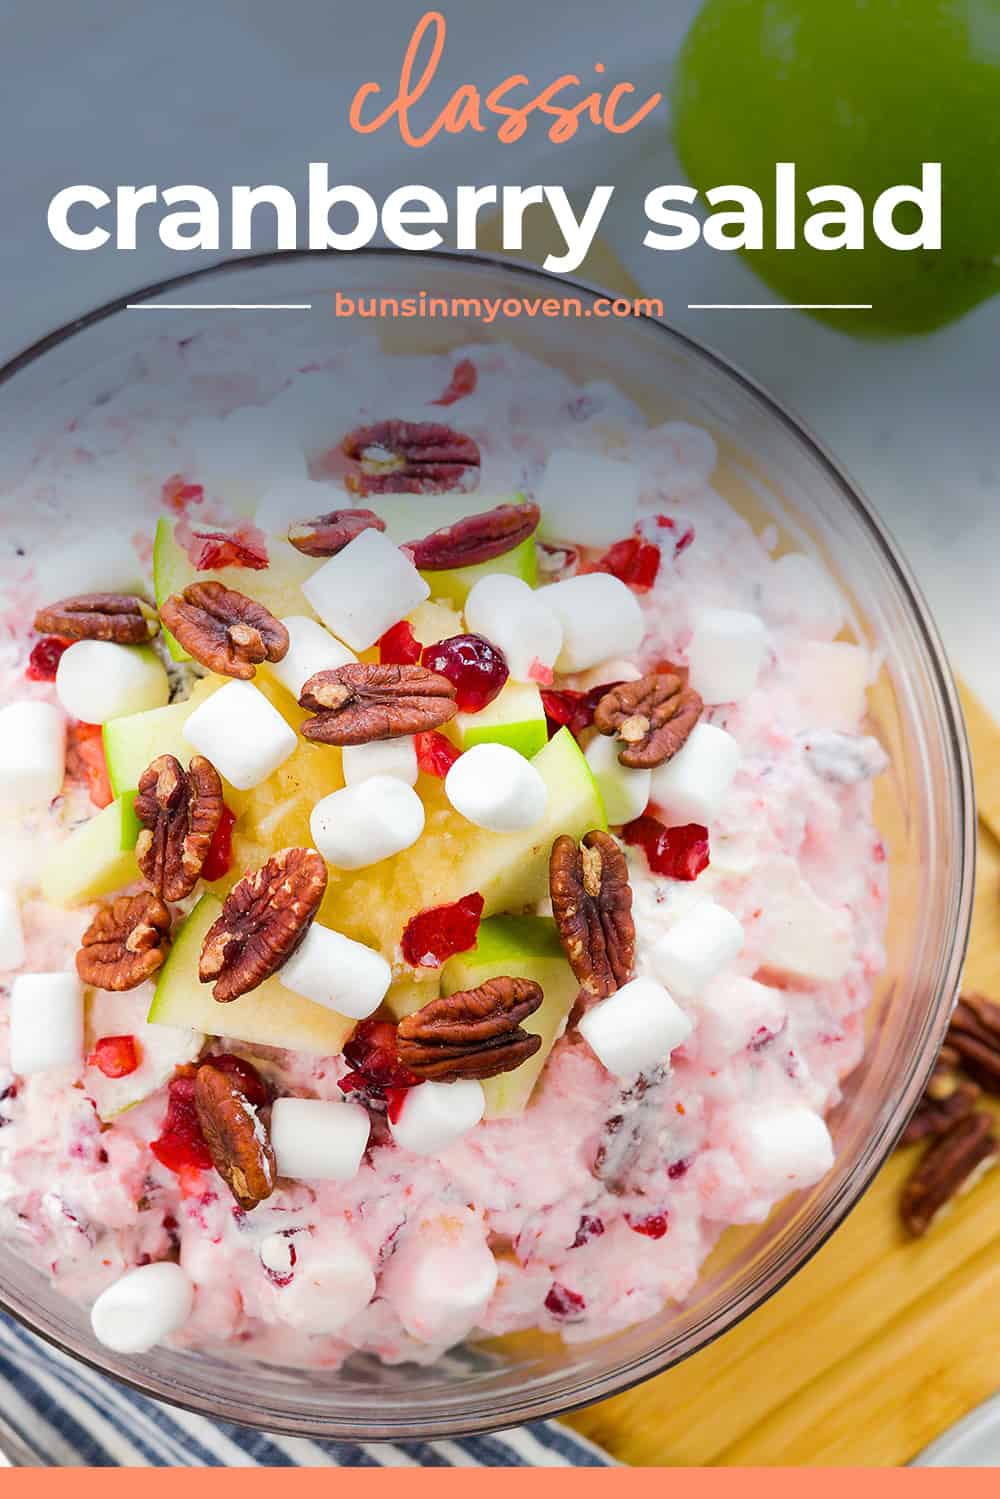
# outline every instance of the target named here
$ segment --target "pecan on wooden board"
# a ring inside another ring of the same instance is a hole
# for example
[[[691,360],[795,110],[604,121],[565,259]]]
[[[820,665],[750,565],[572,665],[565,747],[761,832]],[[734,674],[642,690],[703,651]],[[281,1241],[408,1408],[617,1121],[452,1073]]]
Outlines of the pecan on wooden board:
[[[957,1054],[961,1068],[987,1092],[993,1095],[1000,1095],[1000,1004],[976,993],[961,995],[955,1009],[947,1035],[947,1044]]]
[[[416,567],[422,570],[445,570],[484,563],[510,552],[535,533],[540,522],[540,509],[533,501],[520,504],[503,504],[480,514],[467,516],[420,539],[406,544]]]
[[[258,987],[290,958],[306,934],[326,891],[327,867],[318,852],[307,848],[289,848],[276,853],[262,866],[243,877],[227,895],[221,915],[205,935],[199,966],[200,982],[214,983],[213,996],[219,1003],[227,1003]]]
[[[903,1145],[914,1143],[944,1134],[958,1120],[975,1111],[982,1091],[976,1084],[961,1077],[957,1071],[959,1063],[958,1053],[946,1045],[942,1050],[920,1102],[910,1119],[901,1139]]]
[[[128,645],[146,643],[158,633],[159,625],[155,611],[146,601],[136,595],[89,593],[64,599],[37,611],[34,622],[35,630],[44,635],[53,635],[70,640],[90,639]]]
[[[195,1082],[195,1105],[203,1136],[216,1170],[226,1183],[240,1208],[248,1213],[271,1195],[277,1176],[275,1157],[264,1121],[241,1087],[237,1077],[206,1062],[199,1066]]]
[[[619,754],[619,762],[630,769],[654,768],[673,758],[685,744],[703,711],[702,698],[676,674],[652,673],[632,682],[623,682],[612,688],[597,704],[594,715],[594,725],[604,735],[617,735],[622,747]]]
[[[304,555],[320,558],[327,558],[336,555],[365,530],[372,529],[385,532],[385,521],[371,510],[361,508],[334,510],[310,519],[295,522],[288,528],[289,543]]]
[[[171,914],[162,900],[148,891],[134,896],[121,896],[99,911],[81,939],[82,944],[76,956],[76,969],[83,983],[94,988],[115,992],[131,990],[152,977],[164,963],[170,947]]]
[[[316,715],[303,722],[300,732],[310,741],[346,747],[421,733],[441,727],[458,713],[455,686],[444,676],[417,665],[382,664],[372,665],[357,663],[317,673],[306,681],[299,699],[300,706]]]
[[[907,1231],[914,1237],[922,1237],[941,1213],[958,1196],[972,1188],[978,1180],[996,1161],[999,1153],[992,1115],[979,1111],[961,1118],[943,1135],[934,1140],[904,1184],[900,1200],[900,1216]]]
[[[161,618],[164,625],[191,656],[212,671],[246,681],[255,675],[257,664],[265,661],[278,662],[287,654],[289,643],[288,631],[264,606],[216,581],[192,583],[179,595],[171,595],[161,607]]]
[[[344,483],[349,490],[360,495],[392,493],[439,494],[453,491],[470,492],[478,486],[480,474],[480,451],[474,440],[442,423],[385,420],[353,430],[341,441],[342,452],[357,466],[344,475]]]
[[[606,832],[594,829],[585,835],[580,846],[566,834],[556,839],[551,852],[549,878],[553,915],[567,960],[585,992],[593,998],[605,999],[630,979],[635,955],[635,929],[631,911],[632,896],[626,859],[615,840]]]
[[[542,1038],[523,1029],[521,1023],[539,1008],[544,997],[541,987],[533,981],[517,977],[495,977],[476,988],[436,999],[399,1022],[396,1035],[398,1061],[419,1079],[448,1082],[463,1078],[483,1080],[515,1069],[539,1050]]]
[[[163,755],[156,758],[140,777],[134,810],[142,827],[135,848],[140,870],[156,895],[167,901],[181,901],[195,889],[224,809],[223,790],[219,774],[208,760],[195,754],[187,771],[173,755]]]

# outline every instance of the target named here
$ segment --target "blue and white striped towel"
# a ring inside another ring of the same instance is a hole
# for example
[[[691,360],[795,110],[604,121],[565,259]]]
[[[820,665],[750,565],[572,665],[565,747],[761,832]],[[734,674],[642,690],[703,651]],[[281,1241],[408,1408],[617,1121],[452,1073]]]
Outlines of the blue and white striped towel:
[[[545,1421],[505,1432],[460,1440],[366,1444],[328,1443],[261,1433],[247,1428],[221,1423],[140,1396],[54,1350],[10,1320],[0,1316],[0,1444],[12,1463],[42,1466],[255,1466],[358,1467],[381,1466],[548,1466],[596,1467],[613,1465],[609,1456],[561,1426]]]

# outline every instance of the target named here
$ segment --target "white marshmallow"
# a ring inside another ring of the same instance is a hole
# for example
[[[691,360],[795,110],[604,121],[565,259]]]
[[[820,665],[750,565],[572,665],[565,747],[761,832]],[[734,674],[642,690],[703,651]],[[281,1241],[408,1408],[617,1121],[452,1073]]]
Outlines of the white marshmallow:
[[[472,1079],[460,1079],[452,1083],[425,1082],[407,1091],[398,1120],[390,1125],[394,1139],[402,1148],[422,1156],[435,1155],[462,1137],[479,1123],[485,1111],[485,1096],[481,1083]]]
[[[296,521],[307,521],[337,506],[332,498],[330,489],[309,479],[304,473],[304,457],[301,463],[302,472],[292,477],[271,478],[262,492],[254,513],[255,524],[268,535],[286,538],[290,526]]]
[[[324,1228],[319,1238],[305,1233],[295,1236],[295,1263],[291,1281],[280,1291],[280,1314],[284,1321],[312,1333],[333,1335],[369,1304],[375,1292],[375,1278],[369,1258],[344,1230]]]
[[[673,1050],[684,1042],[692,1030],[692,1023],[664,988],[653,980],[639,977],[630,981],[609,997],[592,1007],[580,1020],[578,1029],[607,1070],[618,1077],[630,1077],[652,1066],[666,1061]]]
[[[739,1127],[738,1151],[752,1180],[759,1181],[772,1191],[787,1192],[814,1184],[832,1167],[834,1160],[833,1142],[825,1122],[820,1115],[805,1107],[776,1105],[751,1114]]]
[[[370,1121],[366,1110],[356,1103],[285,1097],[277,1098],[271,1109],[271,1140],[279,1175],[294,1179],[348,1181],[356,1176],[367,1145],[370,1131]]]
[[[763,601],[768,618],[779,624],[789,625],[805,634],[820,640],[832,640],[838,633],[844,621],[844,604],[830,577],[814,558],[804,553],[791,552],[776,559],[764,582]]]
[[[318,923],[314,922],[296,951],[280,970],[279,979],[284,986],[303,997],[350,1018],[364,1019],[377,1009],[389,987],[392,975],[390,965],[382,956],[368,947]]]
[[[535,496],[541,511],[539,533],[544,540],[568,542],[590,547],[604,547],[631,534],[637,517],[640,488],[639,468],[629,463],[589,450],[566,448],[551,452]]]
[[[760,617],[747,611],[722,609],[705,609],[696,614],[693,633],[687,652],[691,684],[708,704],[737,702],[748,696],[756,686],[767,648],[767,629]]]
[[[302,586],[302,591],[311,606],[331,631],[356,651],[367,650],[391,627],[429,597],[430,590],[406,554],[382,533],[370,528],[353,539],[342,551],[325,562]]]
[[[414,844],[423,832],[425,817],[423,803],[415,791],[395,776],[374,775],[364,780],[330,794],[315,805],[312,811],[310,825],[315,846],[330,864],[340,869],[357,869],[377,863],[398,853]]]
[[[296,734],[278,711],[251,682],[233,680],[209,696],[190,716],[184,725],[183,736],[192,747],[211,761],[223,776],[237,789],[250,790],[265,780],[295,751],[298,741]]]
[[[102,724],[111,719],[166,706],[169,701],[170,691],[166,670],[156,653],[148,647],[131,647],[98,640],[82,640],[74,643],[61,655],[56,672],[55,689],[62,706],[70,716],[88,723]]]
[[[741,923],[724,907],[710,900],[700,903],[657,940],[652,951],[651,960],[655,971],[662,982],[682,999],[692,999],[699,995],[709,982],[737,957],[743,946],[744,935]]]
[[[613,826],[619,826],[631,821],[643,813],[650,799],[652,772],[648,769],[634,769],[621,765],[618,756],[623,743],[616,737],[598,734],[587,748],[585,756],[603,799],[608,821]]]
[[[317,672],[334,669],[358,662],[355,654],[333,636],[320,624],[307,616],[288,616],[281,620],[289,635],[289,650],[280,662],[268,664],[269,673],[298,700],[305,682]]]
[[[563,645],[556,664],[558,672],[582,672],[616,654],[628,654],[638,649],[644,634],[643,616],[638,600],[625,583],[607,573],[593,573],[575,576],[541,589],[539,595],[560,621],[563,632]]]
[[[46,603],[87,593],[101,592],[146,595],[148,586],[134,548],[128,536],[117,531],[113,525],[105,523],[88,538],[73,537],[71,544],[62,545],[37,567],[38,595]]]
[[[809,642],[802,648],[792,673],[802,719],[810,729],[824,728],[855,734],[861,725],[867,709],[866,695],[871,666],[870,654],[863,648],[843,641]]]
[[[765,1034],[776,1035],[787,1020],[787,1006],[780,991],[743,976],[719,977],[707,987],[700,1006],[697,1033],[699,1056],[710,1065],[718,1065],[749,1046],[754,1039]]]
[[[357,784],[374,776],[384,776],[395,777],[409,786],[414,786],[419,775],[414,736],[402,736],[397,738],[344,747],[342,757],[344,779],[348,786]]]
[[[173,1261],[164,1261],[136,1267],[128,1271],[99,1295],[91,1310],[91,1324],[95,1336],[100,1343],[118,1353],[128,1355],[148,1352],[182,1327],[190,1315],[194,1294],[193,1283],[185,1270]]]
[[[720,811],[740,761],[740,751],[737,741],[723,729],[700,721],[692,731],[681,750],[652,772],[651,798],[668,826],[681,826],[694,823],[708,827]]]
[[[75,972],[18,974],[11,989],[9,1050],[11,1070],[16,1074],[24,1076],[68,1066],[80,1066],[83,1053],[83,985]]]
[[[16,893],[12,888],[0,887],[0,971],[12,971],[21,967],[25,960],[25,943],[20,908]]]
[[[765,893],[764,908],[755,938],[755,950],[759,965],[786,980],[807,985],[834,983],[843,978],[851,961],[853,950],[850,920],[845,909],[835,909],[820,899],[801,875],[794,860],[784,857],[770,861],[766,869],[761,871],[761,887]]]
[[[544,780],[532,764],[511,747],[493,743],[483,743],[466,750],[453,764],[445,779],[445,792],[454,809],[477,826],[499,833],[523,830],[536,825],[545,814],[549,794]]]
[[[436,1345],[457,1343],[479,1324],[498,1283],[498,1266],[486,1240],[481,1221],[463,1207],[422,1221],[402,1235],[383,1276],[382,1291],[398,1315],[406,1332],[419,1341]]]
[[[497,573],[484,576],[472,587],[465,604],[465,620],[468,629],[485,637],[504,653],[512,680],[519,682],[533,682],[549,685],[553,679],[553,668],[562,648],[563,638],[562,625],[543,597],[522,580],[510,575]]]
[[[40,701],[18,700],[0,709],[0,807],[13,810],[49,803],[62,789],[65,772],[66,721],[63,711],[57,706]]]

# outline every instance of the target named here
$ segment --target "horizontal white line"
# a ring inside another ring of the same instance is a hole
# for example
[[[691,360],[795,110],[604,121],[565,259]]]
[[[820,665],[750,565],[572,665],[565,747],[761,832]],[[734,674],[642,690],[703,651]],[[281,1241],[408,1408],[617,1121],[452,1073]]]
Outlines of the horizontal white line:
[[[688,310],[854,310],[873,310],[873,304],[688,304]]]
[[[313,304],[214,304],[145,302],[138,304],[126,304],[127,310],[310,310]]]

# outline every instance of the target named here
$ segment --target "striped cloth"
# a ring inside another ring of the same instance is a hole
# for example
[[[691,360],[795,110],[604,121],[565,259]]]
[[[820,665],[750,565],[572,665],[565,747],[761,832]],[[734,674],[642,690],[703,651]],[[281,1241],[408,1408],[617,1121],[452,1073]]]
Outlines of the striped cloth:
[[[207,1419],[136,1394],[54,1350],[7,1318],[0,1317],[0,1448],[14,1465],[111,1467],[172,1466],[341,1466],[596,1467],[613,1465],[610,1457],[568,1430],[548,1421],[500,1433],[461,1440],[389,1443],[327,1443],[260,1432]]]

